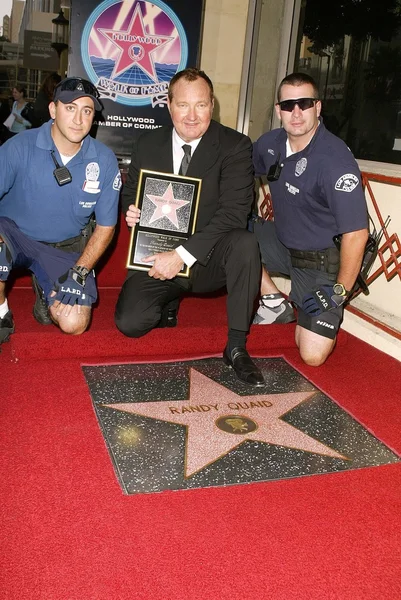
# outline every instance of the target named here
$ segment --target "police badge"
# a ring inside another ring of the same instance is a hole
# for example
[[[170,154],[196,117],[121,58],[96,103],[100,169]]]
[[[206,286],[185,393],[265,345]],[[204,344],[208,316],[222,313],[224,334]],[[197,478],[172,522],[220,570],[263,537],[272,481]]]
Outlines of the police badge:
[[[307,165],[307,160],[306,158],[302,158],[296,163],[295,170],[295,176],[299,177],[306,169]]]

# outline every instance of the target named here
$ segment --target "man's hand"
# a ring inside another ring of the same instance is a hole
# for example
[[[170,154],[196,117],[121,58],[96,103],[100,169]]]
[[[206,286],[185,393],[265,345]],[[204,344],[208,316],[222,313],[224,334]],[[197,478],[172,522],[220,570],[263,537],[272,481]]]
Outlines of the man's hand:
[[[58,278],[58,279],[54,284],[54,289],[49,295],[47,299],[50,306],[55,306],[58,316],[64,311],[65,316],[68,316],[71,307],[78,303],[78,310],[80,305],[90,306],[94,299],[84,292],[85,284],[85,279],[72,268]]]
[[[302,302],[302,310],[311,316],[317,316],[324,312],[332,310],[339,307],[346,301],[347,297],[342,295],[334,294],[333,286],[329,285],[323,285],[313,289],[310,293],[305,295]]]
[[[153,262],[153,265],[147,274],[153,278],[162,280],[171,279],[175,277],[183,267],[184,263],[181,258],[175,250],[172,251],[164,252],[147,257],[142,260],[145,262]]]
[[[130,205],[128,208],[125,218],[126,222],[129,227],[133,227],[139,222],[140,218],[140,214],[141,212],[139,208],[138,208],[134,205]]]

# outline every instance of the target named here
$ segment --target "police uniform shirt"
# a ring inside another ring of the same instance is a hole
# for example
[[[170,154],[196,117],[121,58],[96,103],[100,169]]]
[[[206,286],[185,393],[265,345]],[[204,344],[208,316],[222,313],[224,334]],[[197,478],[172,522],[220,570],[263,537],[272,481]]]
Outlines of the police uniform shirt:
[[[287,157],[286,152],[287,135],[284,129],[276,129],[261,136],[254,145],[253,157],[256,175],[265,175],[281,154],[279,163],[283,165],[278,181],[269,182],[272,199],[275,223],[278,239],[288,248],[303,250],[320,250],[334,246],[333,239],[335,235],[367,228],[368,224],[367,208],[359,168],[350,150],[342,140],[329,132],[320,120],[320,125],[311,141],[306,148]]]
[[[113,226],[117,223],[119,192],[121,185],[121,178],[116,158],[113,152],[102,143],[88,136],[84,139],[80,150],[67,164],[72,177],[72,182],[60,187],[53,174],[55,166],[51,153],[52,150],[57,161],[62,166],[62,159],[51,136],[52,120],[36,129],[18,134],[0,147],[0,215],[14,220],[21,231],[32,239],[47,242],[56,242],[76,237],[87,223],[90,216],[94,211],[97,224],[104,226]]]

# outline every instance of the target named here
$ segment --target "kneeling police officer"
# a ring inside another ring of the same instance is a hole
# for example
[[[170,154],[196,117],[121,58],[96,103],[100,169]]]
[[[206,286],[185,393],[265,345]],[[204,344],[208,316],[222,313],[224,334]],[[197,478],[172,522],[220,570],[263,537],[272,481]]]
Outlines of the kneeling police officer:
[[[354,285],[360,270],[368,235],[368,214],[358,166],[351,152],[345,143],[326,129],[320,116],[321,108],[316,84],[310,76],[302,73],[293,73],[285,78],[279,86],[276,113],[283,127],[262,135],[254,145],[254,163],[256,175],[267,175],[274,209],[274,221],[256,221],[253,226],[261,251],[263,266],[260,304],[254,320],[255,324],[287,323],[296,319],[291,303],[279,292],[268,273],[283,273],[291,278],[291,291],[289,299],[296,305],[298,317],[295,338],[302,358],[308,365],[317,366],[323,364],[334,348],[337,334],[342,320],[344,305]],[[334,238],[341,237],[341,251],[337,249]]]
[[[93,268],[112,240],[117,219],[119,194],[121,179],[115,154],[105,145],[89,136],[95,112],[102,109],[97,88],[88,81],[77,77],[69,77],[60,82],[55,89],[54,101],[49,104],[50,120],[39,128],[18,134],[0,147],[0,343],[5,342],[14,331],[13,317],[6,298],[6,280],[14,267],[26,267],[33,273],[36,298],[33,315],[42,324],[55,323],[63,331],[70,334],[79,334],[85,331],[90,321],[91,307],[97,297]],[[88,238],[93,214],[95,218],[93,234]]]

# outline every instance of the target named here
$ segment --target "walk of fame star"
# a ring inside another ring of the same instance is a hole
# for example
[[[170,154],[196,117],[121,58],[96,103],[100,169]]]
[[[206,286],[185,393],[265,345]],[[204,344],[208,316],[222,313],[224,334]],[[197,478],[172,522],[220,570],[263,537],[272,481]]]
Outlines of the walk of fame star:
[[[185,205],[189,204],[189,201],[181,200],[174,197],[174,195],[171,182],[162,196],[147,194],[146,195],[156,207],[155,211],[149,221],[150,224],[163,217],[167,217],[171,222],[174,225],[179,229],[177,210]]]
[[[105,404],[108,408],[187,426],[185,457],[185,478],[189,477],[228,453],[246,440],[257,441],[327,456],[347,461],[346,457],[282,420],[281,417],[292,409],[312,396],[316,392],[299,392],[244,396],[240,396],[191,367],[189,399],[181,401],[175,401]]]
[[[140,4],[138,3],[135,9],[128,28],[124,31],[120,30],[99,29],[99,31],[117,47],[120,52],[113,69],[112,78],[116,77],[134,65],[136,65],[156,83],[158,79],[155,70],[153,54],[164,45],[175,39],[174,37],[160,35],[158,34],[151,34],[146,31]]]

